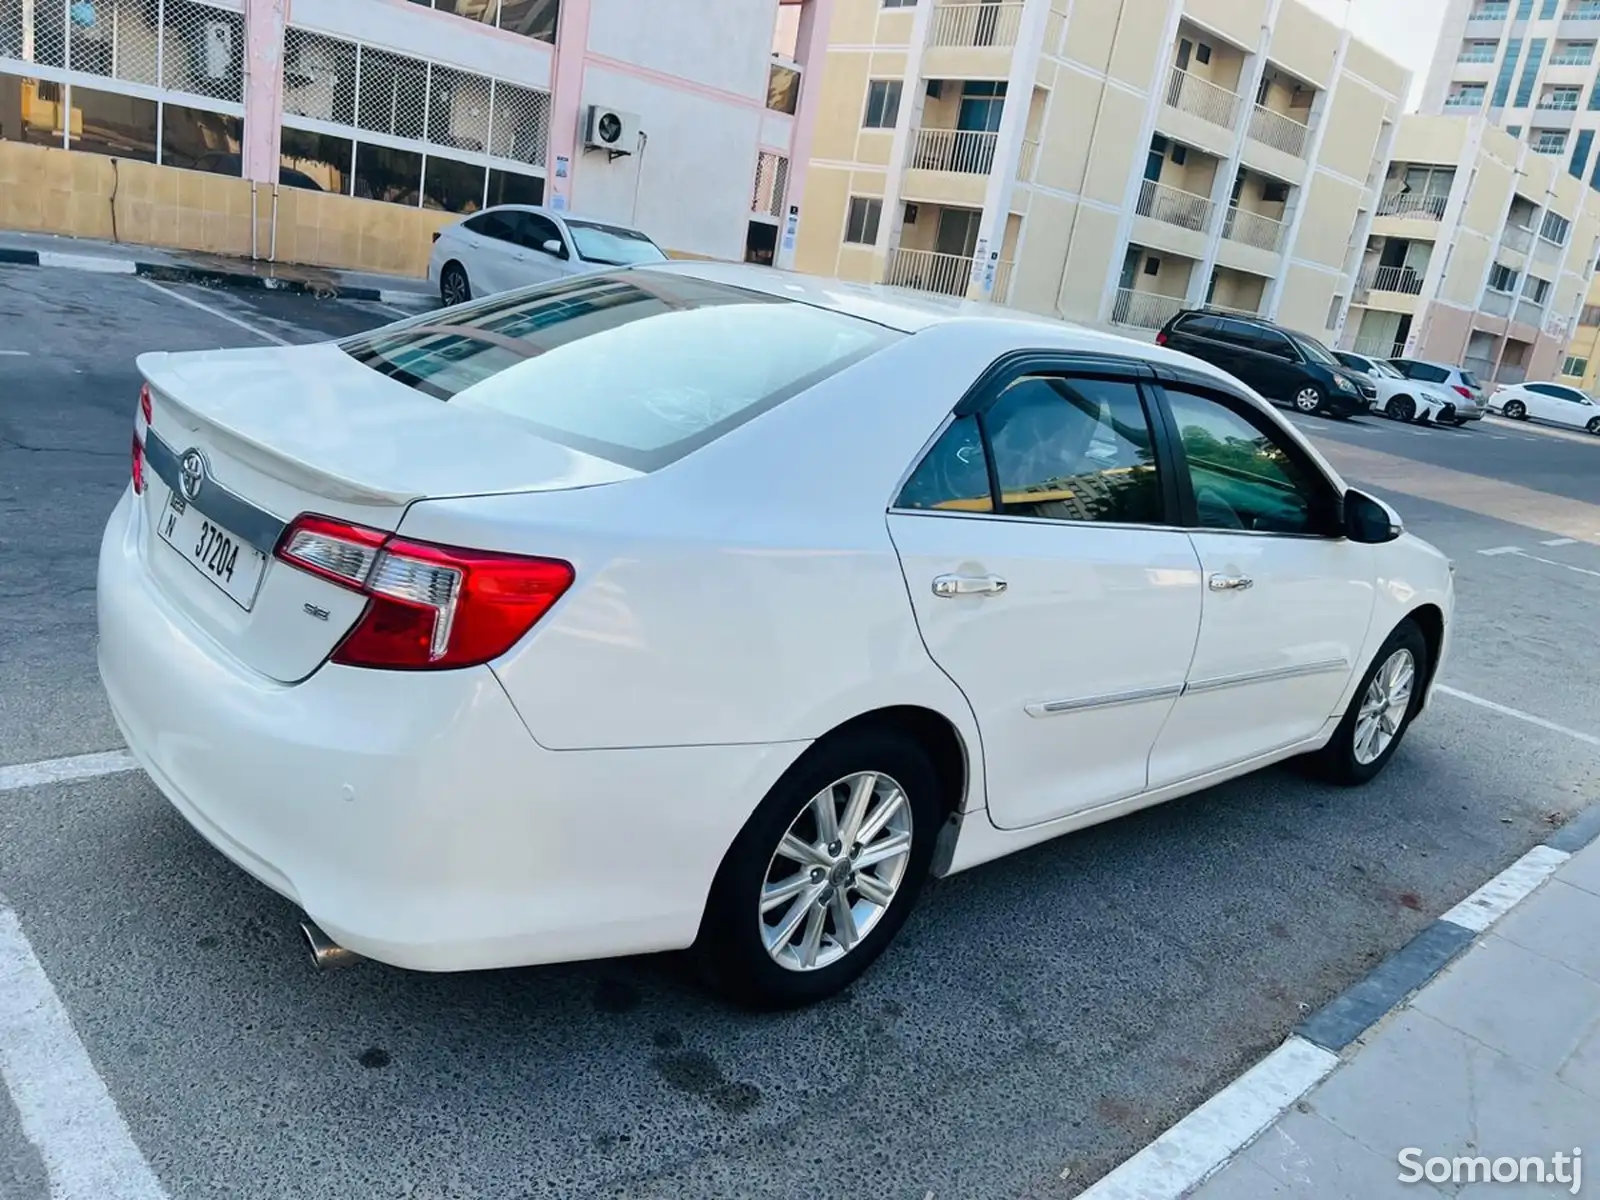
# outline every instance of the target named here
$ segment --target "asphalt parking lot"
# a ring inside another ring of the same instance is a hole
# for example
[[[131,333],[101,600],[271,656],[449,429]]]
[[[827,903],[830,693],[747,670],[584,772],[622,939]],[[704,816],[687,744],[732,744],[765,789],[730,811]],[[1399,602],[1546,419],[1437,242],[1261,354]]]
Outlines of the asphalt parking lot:
[[[894,948],[845,996],[802,1013],[754,1018],[708,999],[675,956],[458,976],[422,976],[368,964],[317,975],[301,947],[293,908],[213,853],[137,772],[51,782],[39,764],[120,747],[94,669],[94,575],[100,529],[126,482],[139,351],[305,341],[364,329],[398,315],[380,305],[0,266],[0,1069],[0,1198],[388,1197],[704,1197],[923,1200],[1071,1197],[1254,1061],[1311,1011],[1591,801],[1600,787],[1600,680],[1592,666],[1600,585],[1600,439],[1494,420],[1460,431],[1294,417],[1350,479],[1367,483],[1458,562],[1458,618],[1442,693],[1384,776],[1364,790],[1335,790],[1279,768],[1025,852],[931,886]],[[46,1053],[17,1043],[28,1030],[6,988],[28,978],[25,1002],[71,1021]],[[84,1182],[98,1162],[116,1187]]]

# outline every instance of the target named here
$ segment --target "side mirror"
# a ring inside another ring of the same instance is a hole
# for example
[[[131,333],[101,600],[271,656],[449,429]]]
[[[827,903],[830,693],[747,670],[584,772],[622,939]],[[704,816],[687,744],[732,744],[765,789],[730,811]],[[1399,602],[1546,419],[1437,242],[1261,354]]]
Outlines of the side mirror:
[[[1403,532],[1403,524],[1398,514],[1384,502],[1351,488],[1346,492],[1343,501],[1344,529],[1346,537],[1353,542],[1364,544],[1380,544],[1396,540]]]
[[[564,248],[562,242],[557,239],[549,239],[542,243],[541,248],[545,253],[555,257],[563,257],[564,253]]]

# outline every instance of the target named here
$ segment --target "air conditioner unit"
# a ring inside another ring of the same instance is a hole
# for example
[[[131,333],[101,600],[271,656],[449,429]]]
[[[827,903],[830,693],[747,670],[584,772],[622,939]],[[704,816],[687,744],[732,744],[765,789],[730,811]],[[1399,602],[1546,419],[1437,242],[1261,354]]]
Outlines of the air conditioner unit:
[[[591,105],[587,108],[584,126],[584,144],[586,148],[602,149],[614,156],[632,154],[637,150],[640,132],[640,117],[636,114],[624,112],[601,105]]]

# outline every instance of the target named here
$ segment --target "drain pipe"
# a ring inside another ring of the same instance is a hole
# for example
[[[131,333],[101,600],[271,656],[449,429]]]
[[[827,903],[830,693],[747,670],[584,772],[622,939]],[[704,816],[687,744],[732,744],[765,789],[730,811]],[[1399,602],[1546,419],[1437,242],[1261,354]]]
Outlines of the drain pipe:
[[[258,215],[258,183],[252,179],[251,184],[251,260],[256,262],[259,258]]]
[[[269,261],[276,263],[276,249],[278,229],[278,206],[280,185],[275,182],[273,186],[272,198],[271,235],[270,242]]]

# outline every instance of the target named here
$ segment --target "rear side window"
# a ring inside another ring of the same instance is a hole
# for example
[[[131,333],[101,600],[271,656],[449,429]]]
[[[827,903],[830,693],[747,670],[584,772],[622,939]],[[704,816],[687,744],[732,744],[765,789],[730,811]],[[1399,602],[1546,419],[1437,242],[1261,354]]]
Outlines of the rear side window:
[[[1226,319],[1218,319],[1219,330],[1216,336],[1232,344],[1256,348],[1256,330],[1253,326],[1237,321]]]
[[[1479,381],[1472,372],[1464,370],[1460,372],[1463,382],[1469,387],[1477,389],[1480,385]],[[1437,381],[1442,381],[1448,376],[1441,373],[1441,379]]]
[[[1220,335],[1221,323],[1217,317],[1202,314],[1196,314],[1184,318],[1177,327],[1182,332],[1199,336],[1214,337]]]
[[[514,417],[551,440],[646,472],[665,465],[904,336],[875,323],[784,299],[671,273],[629,271],[588,275],[497,296],[345,340],[340,347],[360,362],[440,401]]]
[[[515,242],[515,233],[505,214],[497,212],[487,212],[471,218],[463,223],[463,227],[479,235],[508,242]]]
[[[1441,383],[1447,382],[1450,374],[1447,370],[1430,364],[1407,360],[1397,360],[1396,365],[1410,378],[1426,382]],[[1463,376],[1467,381],[1469,386],[1477,386],[1464,372]]]

